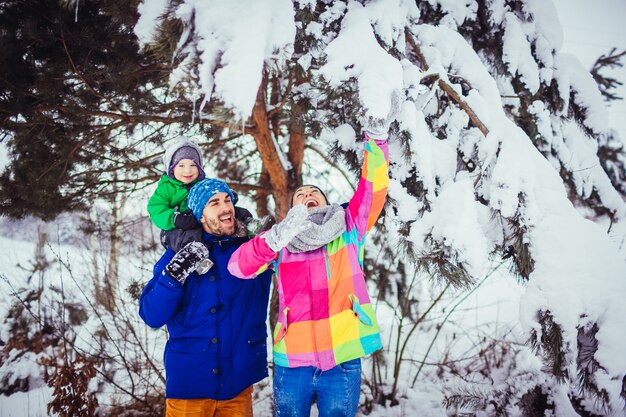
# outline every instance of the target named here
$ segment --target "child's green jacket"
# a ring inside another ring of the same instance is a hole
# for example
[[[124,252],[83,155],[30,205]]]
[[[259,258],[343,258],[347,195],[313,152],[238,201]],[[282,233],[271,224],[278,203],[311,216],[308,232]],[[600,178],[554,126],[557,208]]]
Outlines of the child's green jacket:
[[[198,181],[196,179],[191,183],[186,185],[180,181],[170,178],[167,174],[163,174],[159,182],[155,191],[149,200],[147,208],[151,221],[159,228],[163,230],[170,230],[175,228],[174,223],[174,214],[177,212],[183,212],[188,209],[186,201],[189,189]]]

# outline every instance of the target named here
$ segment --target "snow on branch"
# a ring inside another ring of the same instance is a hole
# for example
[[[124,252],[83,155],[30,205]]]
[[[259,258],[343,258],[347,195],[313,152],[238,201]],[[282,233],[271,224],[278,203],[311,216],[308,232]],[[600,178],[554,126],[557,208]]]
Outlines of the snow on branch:
[[[461,97],[448,82],[440,78],[437,81],[440,88],[447,94],[465,111],[475,126],[486,136],[490,133],[487,128],[472,109]],[[419,46],[412,35],[407,29],[405,33],[406,38],[422,67],[423,71],[428,71],[429,67],[421,51]]]

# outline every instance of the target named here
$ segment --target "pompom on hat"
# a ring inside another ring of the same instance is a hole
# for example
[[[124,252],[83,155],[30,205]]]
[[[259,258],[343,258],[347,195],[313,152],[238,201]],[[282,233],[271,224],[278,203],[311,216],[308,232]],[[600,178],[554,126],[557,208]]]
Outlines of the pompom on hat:
[[[201,219],[204,208],[211,197],[218,193],[223,192],[228,193],[234,206],[237,203],[238,197],[228,186],[225,182],[217,179],[212,179],[206,178],[192,186],[187,197],[187,204],[198,221]]]

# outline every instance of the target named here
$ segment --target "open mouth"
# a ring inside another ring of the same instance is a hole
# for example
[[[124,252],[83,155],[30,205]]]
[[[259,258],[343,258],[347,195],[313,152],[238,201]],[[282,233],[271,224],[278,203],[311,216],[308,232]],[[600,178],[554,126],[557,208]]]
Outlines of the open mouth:
[[[308,209],[320,206],[319,205],[318,202],[314,200],[310,200],[306,202],[305,201],[305,205],[307,209]]]
[[[233,216],[230,214],[226,215],[224,215],[219,217],[220,222],[226,226],[230,226],[233,225],[234,219],[233,221]]]

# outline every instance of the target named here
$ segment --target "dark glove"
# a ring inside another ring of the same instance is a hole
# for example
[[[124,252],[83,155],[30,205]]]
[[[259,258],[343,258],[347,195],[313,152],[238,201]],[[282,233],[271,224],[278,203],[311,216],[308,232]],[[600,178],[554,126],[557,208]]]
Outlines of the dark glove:
[[[275,223],[275,219],[271,216],[267,215],[268,216],[258,219],[251,217],[247,218],[245,222],[246,228],[248,235],[256,236],[265,231],[269,230]]]
[[[209,252],[205,245],[199,242],[190,242],[174,256],[165,268],[166,273],[174,279],[183,284],[191,272],[196,270],[203,260],[208,260],[209,256]]]
[[[243,222],[244,224],[248,222],[253,217],[249,210],[245,208],[236,206],[234,207],[235,211],[235,218]]]
[[[188,210],[182,213],[176,213],[174,217],[174,223],[175,227],[179,229],[188,230],[195,229],[200,227],[199,223],[191,211],[192,210]]]

